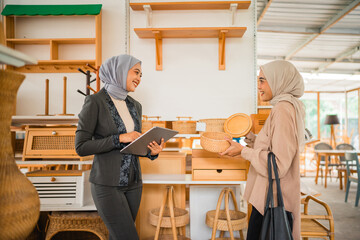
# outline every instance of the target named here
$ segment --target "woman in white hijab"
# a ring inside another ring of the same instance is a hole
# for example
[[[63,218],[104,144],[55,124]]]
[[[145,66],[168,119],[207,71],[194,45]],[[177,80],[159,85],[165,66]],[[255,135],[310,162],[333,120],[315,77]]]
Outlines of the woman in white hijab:
[[[270,101],[273,108],[262,129],[256,137],[252,132],[246,135],[247,146],[244,147],[240,144],[228,139],[231,145],[226,151],[220,154],[236,157],[241,157],[251,162],[244,197],[252,206],[252,211],[249,222],[247,240],[258,240],[261,228],[268,186],[267,161],[269,151],[275,153],[280,179],[280,183],[286,211],[291,226],[294,239],[300,240],[300,182],[299,155],[303,148],[305,139],[304,128],[304,110],[303,103],[298,99],[304,94],[304,83],[302,78],[298,71],[291,63],[281,60],[277,60],[261,66],[258,78],[258,89],[260,97],[263,101]],[[277,204],[276,197],[274,197],[276,205]]]
[[[94,202],[100,216],[107,227],[111,240],[128,239],[134,240],[139,239],[134,223],[140,203],[142,190],[142,183],[140,166],[138,156],[130,154],[123,154],[119,151],[141,135],[141,124],[142,108],[140,103],[128,95],[129,92],[134,92],[140,83],[142,75],[141,61],[129,55],[119,55],[106,60],[100,67],[100,78],[105,86],[97,93],[86,97],[85,102],[79,116],[78,127],[76,133],[75,145],[77,153],[81,156],[94,155],[94,158],[89,180],[91,184],[91,191]],[[165,145],[163,139],[160,145],[155,142],[148,144],[149,152],[147,157],[154,161]]]

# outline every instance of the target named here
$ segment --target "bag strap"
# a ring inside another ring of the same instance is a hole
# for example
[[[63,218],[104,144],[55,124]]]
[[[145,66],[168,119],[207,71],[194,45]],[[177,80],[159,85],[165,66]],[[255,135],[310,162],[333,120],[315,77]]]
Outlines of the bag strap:
[[[273,192],[272,175],[271,157],[271,151],[268,155],[268,181],[269,183],[267,196],[265,208],[265,213],[269,207],[270,202],[271,204],[272,209],[274,207],[273,196]]]
[[[277,164],[276,165],[275,155],[271,152],[270,151],[269,156],[271,153],[271,159],[273,164],[272,164],[274,169],[275,179],[277,187],[277,193],[278,205],[279,207],[283,207],[284,205],[282,194],[281,188],[280,185],[280,181],[278,173]]]

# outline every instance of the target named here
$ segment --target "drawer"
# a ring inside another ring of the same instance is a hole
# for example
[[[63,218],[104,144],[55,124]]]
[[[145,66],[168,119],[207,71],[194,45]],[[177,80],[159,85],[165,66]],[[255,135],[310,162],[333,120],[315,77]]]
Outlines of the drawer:
[[[245,181],[246,179],[246,170],[244,169],[194,169],[193,172],[193,180],[209,180],[220,181],[225,180],[231,181],[229,180],[238,181]]]

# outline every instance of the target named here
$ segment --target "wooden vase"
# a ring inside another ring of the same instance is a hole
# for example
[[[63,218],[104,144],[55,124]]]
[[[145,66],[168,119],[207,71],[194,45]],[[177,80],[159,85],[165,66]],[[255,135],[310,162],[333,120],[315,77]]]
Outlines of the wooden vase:
[[[35,226],[39,217],[40,211],[40,202],[37,192],[35,188],[25,175],[21,173],[16,165],[12,149],[10,128],[11,118],[16,100],[17,91],[25,77],[25,76],[16,72],[7,70],[0,70],[0,239],[25,239],[31,233]]]

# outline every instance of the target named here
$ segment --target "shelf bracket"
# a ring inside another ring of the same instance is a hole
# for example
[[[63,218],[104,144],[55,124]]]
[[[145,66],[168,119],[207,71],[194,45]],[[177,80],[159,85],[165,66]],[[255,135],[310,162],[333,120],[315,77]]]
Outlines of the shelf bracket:
[[[152,27],[152,11],[151,6],[147,4],[148,5],[143,5],[144,10],[146,13],[146,23],[147,27]]]
[[[153,31],[154,36],[155,35],[156,53],[156,70],[158,71],[162,71],[162,41],[161,32],[159,31]]]
[[[229,31],[227,30],[220,30],[219,41],[219,70],[225,70],[225,38],[226,40],[225,34]]]
[[[230,15],[231,19],[231,25],[234,25],[236,12],[238,5],[237,3],[231,3],[230,5],[230,9],[231,17]]]

